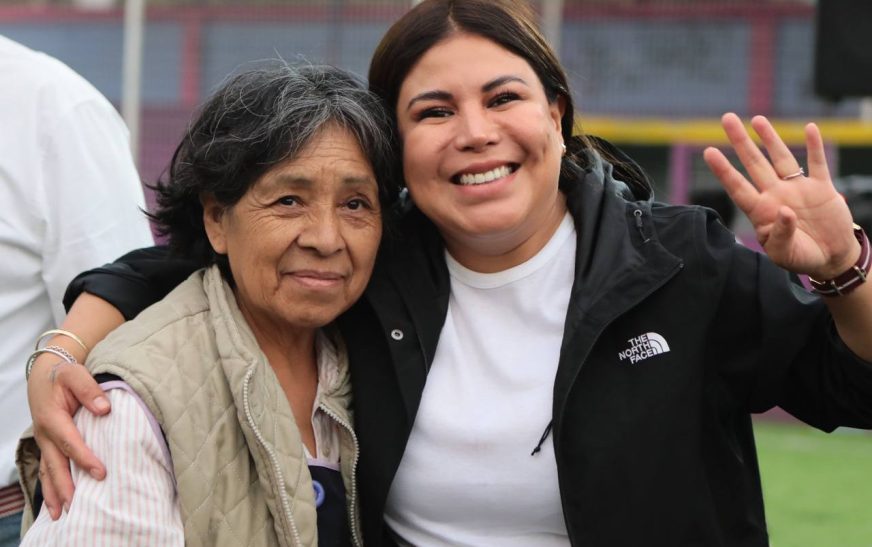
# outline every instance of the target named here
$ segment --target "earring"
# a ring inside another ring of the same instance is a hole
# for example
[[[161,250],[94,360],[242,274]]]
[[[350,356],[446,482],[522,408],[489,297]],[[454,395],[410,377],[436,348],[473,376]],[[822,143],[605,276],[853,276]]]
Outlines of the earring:
[[[566,143],[561,143],[562,151],[562,156],[566,156],[567,152],[567,148],[565,144]]]

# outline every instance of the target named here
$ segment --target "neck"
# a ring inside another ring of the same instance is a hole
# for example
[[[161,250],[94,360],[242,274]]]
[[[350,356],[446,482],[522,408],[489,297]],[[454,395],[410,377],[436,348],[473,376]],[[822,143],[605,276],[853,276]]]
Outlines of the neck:
[[[319,375],[315,345],[316,329],[293,327],[252,313],[237,297],[243,316],[250,327],[262,352],[266,357],[290,406],[301,441],[312,456],[317,454],[316,439],[311,419],[317,392]]]
[[[468,269],[482,273],[493,273],[506,270],[525,262],[534,256],[545,247],[560,225],[567,211],[565,195],[561,192],[551,208],[543,212],[539,218],[530,223],[532,229],[519,228],[508,232],[478,236],[458,235],[442,233],[447,250],[455,260]]]
[[[251,329],[260,348],[267,358],[270,365],[276,372],[283,371],[294,376],[308,377],[313,374],[317,378],[317,365],[315,347],[315,338],[317,329],[309,327],[295,327],[278,323],[267,318],[262,318],[250,312],[246,306],[240,302],[239,306],[243,316]]]

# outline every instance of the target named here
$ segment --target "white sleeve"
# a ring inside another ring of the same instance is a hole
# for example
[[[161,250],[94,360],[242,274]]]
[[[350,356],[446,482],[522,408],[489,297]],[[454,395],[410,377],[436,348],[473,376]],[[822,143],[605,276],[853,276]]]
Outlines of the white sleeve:
[[[145,207],[141,181],[131,155],[127,128],[113,106],[101,96],[76,103],[52,119],[42,137],[41,149],[44,181],[43,185],[46,220],[45,247],[43,251],[43,280],[47,288],[57,323],[63,318],[61,299],[68,283],[80,272],[106,263],[133,249],[154,245],[147,219],[141,209]]]
[[[107,474],[103,481],[97,481],[73,464],[72,475],[76,490],[69,511],[53,522],[44,505],[35,522],[22,541],[21,546],[73,546],[90,547],[94,545],[155,546],[184,546],[184,533],[172,470],[163,449],[163,439],[149,420],[150,415],[136,396],[121,389],[107,391],[113,411],[105,417],[96,417],[83,408],[76,414],[75,421],[87,444],[106,466]]]

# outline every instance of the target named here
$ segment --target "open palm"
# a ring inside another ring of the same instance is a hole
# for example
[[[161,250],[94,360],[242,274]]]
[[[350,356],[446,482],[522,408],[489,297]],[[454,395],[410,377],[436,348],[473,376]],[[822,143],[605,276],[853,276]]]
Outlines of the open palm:
[[[793,272],[809,275],[817,279],[830,279],[852,265],[860,246],[853,235],[851,213],[845,201],[833,185],[826,162],[822,137],[816,125],[808,124],[805,129],[809,173],[800,175],[801,167],[768,120],[762,116],[755,116],[750,123],[768,152],[769,160],[751,138],[738,116],[729,112],[722,117],[723,128],[732,146],[751,179],[746,179],[718,149],[709,147],[704,152],[704,159],[736,204],[752,222],[758,239],[768,256],[778,265]]]

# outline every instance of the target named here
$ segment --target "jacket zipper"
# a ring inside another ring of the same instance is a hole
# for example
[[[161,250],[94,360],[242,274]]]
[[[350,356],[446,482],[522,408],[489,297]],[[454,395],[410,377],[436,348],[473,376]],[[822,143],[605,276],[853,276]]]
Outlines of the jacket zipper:
[[[351,484],[351,505],[350,526],[353,544],[358,547],[362,545],[357,532],[357,522],[359,522],[357,505],[356,474],[359,457],[359,447],[357,437],[351,425],[341,418],[331,409],[322,403],[318,406],[322,410],[349,433],[353,443],[354,455],[352,467]]]
[[[243,404],[246,418],[254,434],[258,441],[267,453],[269,457],[276,475],[279,489],[279,495],[286,518],[291,528],[294,545],[303,545],[294,519],[290,504],[285,487],[285,481],[278,460],[273,449],[267,445],[253,418],[250,406],[249,393],[249,382],[255,371],[255,367],[253,365],[246,374],[243,383]]]
[[[593,338],[593,342],[581,360],[582,366],[590,354],[591,350],[605,329],[618,317],[624,314],[643,301],[654,292],[663,286],[677,274],[683,267],[683,263],[679,263],[668,275],[639,298],[635,304],[616,314],[603,323]],[[555,434],[553,441],[555,445],[555,459],[557,464],[558,476],[558,486],[560,492],[564,491],[560,471],[562,467],[557,435]],[[561,496],[561,507],[563,512],[564,520],[567,524],[567,533],[572,545],[578,544],[572,536],[568,523],[570,522],[567,513],[562,494]],[[561,418],[565,411],[565,407],[566,401],[560,411]],[[569,384],[573,384],[577,379],[578,371]],[[637,222],[641,223],[641,215],[636,215]]]
[[[643,244],[649,243],[650,238],[646,237],[644,232],[642,218],[643,214],[640,209],[635,209],[633,212],[635,220],[636,227],[640,235]]]

